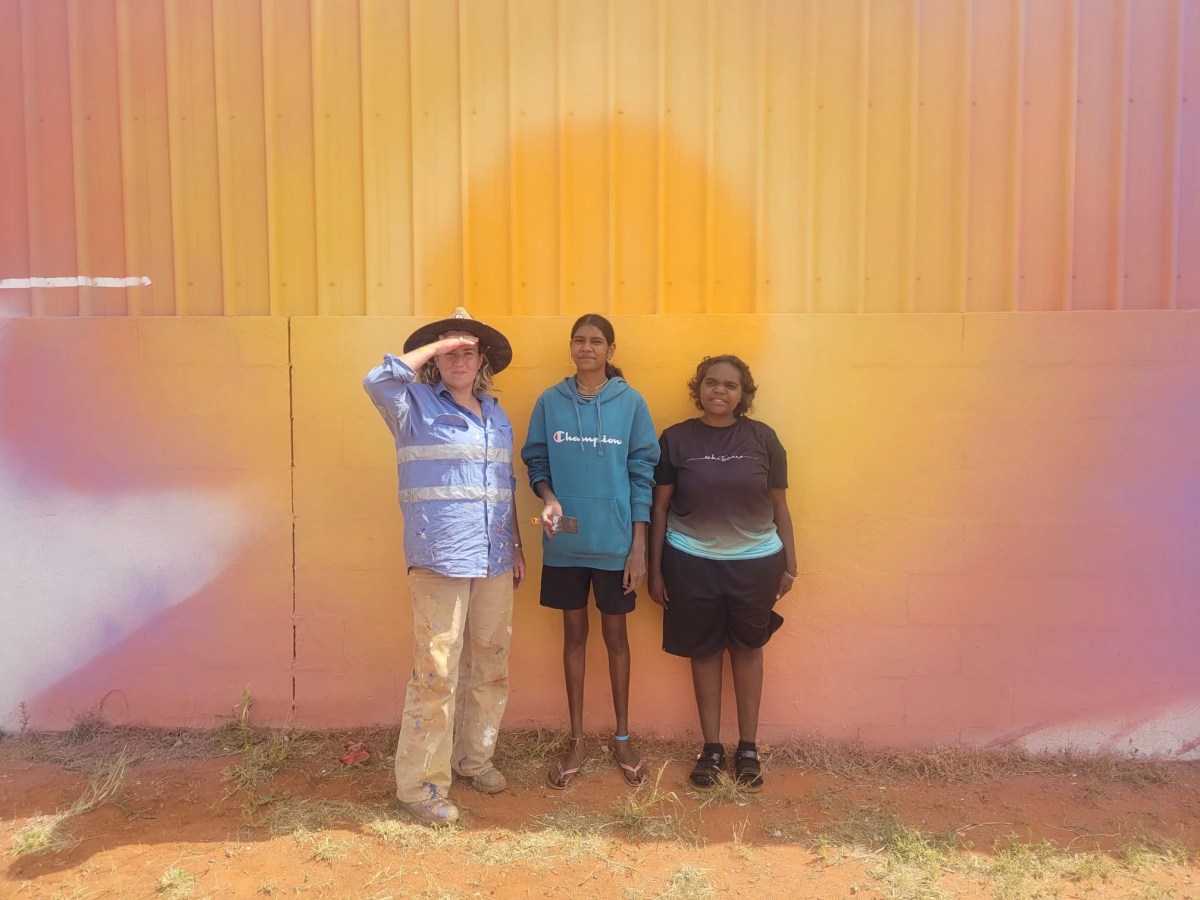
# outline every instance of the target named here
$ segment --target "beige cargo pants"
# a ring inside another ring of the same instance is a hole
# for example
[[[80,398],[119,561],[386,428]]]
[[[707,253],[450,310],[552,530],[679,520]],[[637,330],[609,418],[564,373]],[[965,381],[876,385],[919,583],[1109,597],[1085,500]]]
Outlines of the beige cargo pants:
[[[426,800],[435,795],[448,796],[453,770],[468,777],[489,769],[508,695],[513,594],[512,571],[489,578],[446,577],[420,567],[408,572],[413,612],[414,665],[407,689],[395,759],[397,798],[404,803]]]

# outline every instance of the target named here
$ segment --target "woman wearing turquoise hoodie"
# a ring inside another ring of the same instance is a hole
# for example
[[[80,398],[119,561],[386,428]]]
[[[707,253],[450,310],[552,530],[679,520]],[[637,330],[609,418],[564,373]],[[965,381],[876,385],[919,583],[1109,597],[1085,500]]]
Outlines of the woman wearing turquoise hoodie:
[[[585,314],[572,326],[570,351],[577,372],[544,392],[535,404],[522,453],[532,488],[545,504],[540,520],[544,530],[541,606],[562,610],[564,625],[564,666],[571,731],[567,752],[545,778],[551,788],[564,789],[574,780],[587,756],[583,743],[583,696],[589,591],[595,595],[607,651],[616,723],[613,753],[625,781],[636,786],[647,778],[639,757],[630,741],[628,723],[630,657],[625,616],[635,608],[636,591],[646,574],[646,538],[659,445],[646,402],[612,363],[616,340],[611,323],[601,315]],[[578,518],[577,533],[560,528],[562,516]]]

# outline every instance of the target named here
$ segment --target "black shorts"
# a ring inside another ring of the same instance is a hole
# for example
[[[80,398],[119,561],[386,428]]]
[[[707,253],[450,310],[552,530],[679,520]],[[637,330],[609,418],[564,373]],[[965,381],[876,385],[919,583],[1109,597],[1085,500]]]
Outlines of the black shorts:
[[[785,567],[784,551],[760,559],[714,560],[697,557],[668,545],[663,549],[662,570],[668,596],[668,606],[664,613],[663,648],[667,653],[688,658],[700,658],[720,653],[727,647],[754,649],[764,646],[784,621],[773,609]]]
[[[636,601],[636,592],[626,593],[623,588],[624,572],[583,567],[563,567],[542,565],[540,600],[542,606],[562,610],[574,610],[587,608],[589,589],[594,593],[597,606],[601,613],[609,615],[624,614],[634,611]]]

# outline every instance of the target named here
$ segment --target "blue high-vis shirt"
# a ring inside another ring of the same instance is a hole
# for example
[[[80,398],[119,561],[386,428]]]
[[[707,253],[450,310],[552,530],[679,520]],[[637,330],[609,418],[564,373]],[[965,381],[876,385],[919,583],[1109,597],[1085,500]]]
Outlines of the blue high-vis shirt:
[[[390,354],[364,378],[364,387],[394,436],[397,456],[398,496],[404,520],[404,550],[408,567],[423,567],[450,577],[489,578],[511,569],[514,564],[513,527],[515,482],[512,471],[513,428],[496,398],[481,394],[482,418],[455,402],[446,386],[417,383],[414,372],[398,358]]]

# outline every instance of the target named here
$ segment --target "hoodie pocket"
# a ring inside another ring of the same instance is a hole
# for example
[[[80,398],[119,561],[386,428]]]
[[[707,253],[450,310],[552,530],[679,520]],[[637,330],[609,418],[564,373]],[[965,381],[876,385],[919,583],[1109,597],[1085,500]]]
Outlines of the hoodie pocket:
[[[632,532],[629,511],[623,509],[613,498],[595,498],[564,496],[559,495],[559,500],[565,515],[578,517],[579,523],[578,534],[560,532],[549,540],[553,553],[558,556],[576,557],[582,560],[627,555],[631,544]]]

